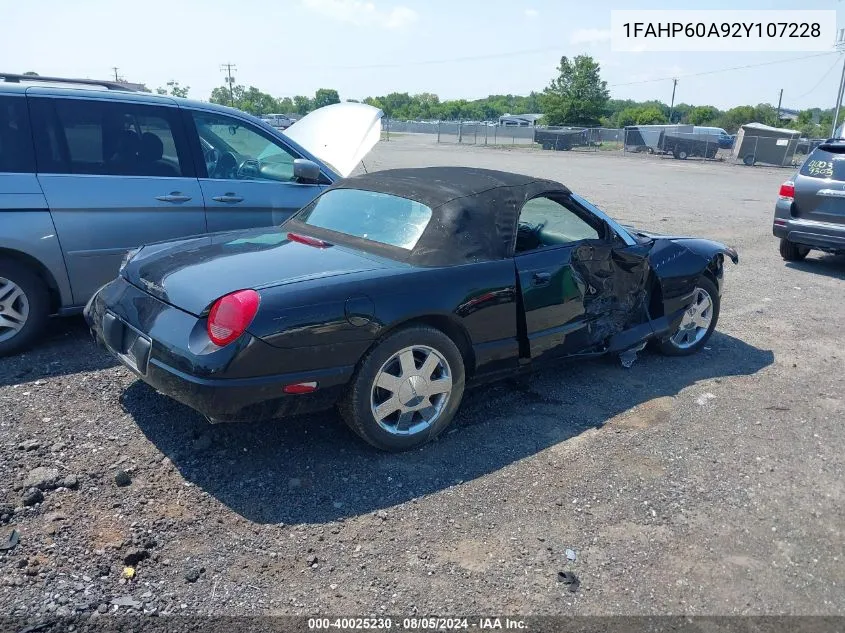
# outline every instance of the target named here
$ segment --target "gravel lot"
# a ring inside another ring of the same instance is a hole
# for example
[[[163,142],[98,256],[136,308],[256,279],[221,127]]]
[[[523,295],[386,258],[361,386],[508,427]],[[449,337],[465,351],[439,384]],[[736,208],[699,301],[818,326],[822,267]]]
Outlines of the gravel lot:
[[[366,167],[463,164],[519,171],[562,180],[619,219],[653,230],[711,237],[739,248],[741,264],[727,267],[720,325],[706,351],[692,359],[672,359],[646,352],[626,371],[615,358],[585,362],[538,374],[526,385],[504,383],[469,392],[452,429],[432,446],[404,455],[381,455],[357,440],[333,414],[290,422],[209,426],[190,410],[153,392],[90,343],[82,319],[55,320],[48,341],[23,356],[0,360],[0,548],[14,527],[21,542],[0,556],[0,612],[32,619],[98,611],[245,615],[254,614],[812,614],[845,615],[845,505],[842,377],[845,258],[814,254],[803,264],[784,264],[770,231],[774,199],[789,170],[593,153],[559,153],[431,145],[429,138],[406,135],[379,144]],[[581,579],[576,592],[557,577],[566,570]],[[125,566],[134,569],[133,579],[122,578]]]

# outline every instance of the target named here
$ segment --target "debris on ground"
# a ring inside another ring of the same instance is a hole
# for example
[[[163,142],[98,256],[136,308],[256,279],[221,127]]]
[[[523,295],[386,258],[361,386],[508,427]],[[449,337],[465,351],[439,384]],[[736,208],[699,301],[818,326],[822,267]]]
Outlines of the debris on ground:
[[[135,575],[135,571],[134,567],[128,566],[123,568],[122,576],[124,579],[131,580]]]
[[[19,533],[14,528],[6,539],[0,542],[0,551],[6,551],[14,549],[18,545],[19,541]]]
[[[115,484],[119,487],[124,487],[130,485],[132,481],[130,475],[126,471],[120,470],[115,474],[114,479]]]
[[[145,549],[131,549],[124,557],[124,564],[130,567],[136,567],[141,562],[150,557],[149,552]]]
[[[25,488],[37,488],[43,491],[52,489],[58,486],[58,482],[60,478],[59,472],[56,468],[38,467],[31,470],[27,476],[23,484]]]
[[[21,500],[23,505],[27,507],[36,505],[37,503],[41,503],[44,499],[43,493],[40,489],[36,488],[28,488],[23,494]]]
[[[111,599],[111,605],[135,608],[139,608],[144,604],[141,602],[136,600],[130,596],[123,596],[116,598]]]
[[[624,351],[619,354],[619,358],[622,365],[626,369],[631,367],[636,360],[638,352],[642,351],[646,347],[646,343],[643,343]]]
[[[566,558],[570,561],[575,561],[577,556],[575,551],[571,549],[567,549],[566,548],[565,553]]]
[[[573,593],[577,592],[580,585],[580,581],[576,575],[571,572],[565,571],[559,571],[558,574],[558,581],[563,583],[567,586],[569,591]]]
[[[713,394],[708,392],[703,394],[696,399],[696,403],[700,406],[705,406],[709,400],[715,399],[717,397]]]
[[[183,576],[186,581],[190,583],[196,582],[205,571],[205,568],[201,567],[194,567],[189,569],[185,572]]]

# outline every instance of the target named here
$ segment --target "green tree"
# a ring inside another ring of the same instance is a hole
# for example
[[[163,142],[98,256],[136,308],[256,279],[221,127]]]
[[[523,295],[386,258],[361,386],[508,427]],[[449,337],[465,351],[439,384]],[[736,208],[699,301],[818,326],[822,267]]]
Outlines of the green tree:
[[[307,96],[297,95],[293,97],[293,104],[295,112],[300,115],[305,115],[313,109],[311,101]]]
[[[718,109],[712,106],[696,106],[691,109],[687,118],[687,122],[696,126],[704,126],[713,125],[718,119],[721,113]]]
[[[290,97],[284,97],[277,100],[277,104],[276,108],[279,114],[291,114],[295,112],[295,107],[293,101]]]
[[[39,76],[39,74],[33,71],[27,71],[23,73],[23,75],[28,76]]]
[[[155,89],[155,92],[160,95],[168,95],[183,98],[187,98],[190,88],[189,86],[181,86],[179,82],[174,80],[171,80],[166,83],[167,88],[159,87]]]
[[[550,125],[578,125],[589,126],[599,124],[601,118],[605,113],[609,97],[606,82],[600,78],[600,65],[587,55],[578,55],[572,60],[563,55],[558,68],[559,76],[554,79],[539,98],[542,112]]]
[[[616,115],[616,123],[619,127],[623,127],[633,125],[640,125],[663,124],[668,123],[668,118],[660,108],[654,105],[647,106],[636,106],[627,108]]]
[[[723,128],[729,133],[735,133],[740,126],[746,123],[754,122],[756,118],[755,108],[752,106],[737,106],[723,113],[719,118],[717,122],[718,126]]]
[[[313,108],[316,109],[333,104],[340,103],[340,99],[337,90],[331,89],[325,89],[321,88],[316,91],[313,103]]]

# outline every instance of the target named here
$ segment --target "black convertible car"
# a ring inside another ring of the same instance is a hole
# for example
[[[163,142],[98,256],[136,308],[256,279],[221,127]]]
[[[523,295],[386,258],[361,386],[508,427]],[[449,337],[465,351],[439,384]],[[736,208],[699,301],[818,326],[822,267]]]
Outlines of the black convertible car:
[[[146,246],[128,255],[117,279],[100,289],[84,311],[94,336],[145,382],[216,421],[270,418],[339,406],[343,418],[363,439],[382,449],[402,451],[437,436],[452,421],[467,385],[515,374],[561,358],[617,353],[629,359],[651,339],[667,355],[689,355],[704,346],[718,320],[724,256],[738,262],[735,250],[705,239],[659,236],[626,229],[560,183],[515,174],[479,169],[445,167],[383,171],[341,180],[279,227],[217,234]]]

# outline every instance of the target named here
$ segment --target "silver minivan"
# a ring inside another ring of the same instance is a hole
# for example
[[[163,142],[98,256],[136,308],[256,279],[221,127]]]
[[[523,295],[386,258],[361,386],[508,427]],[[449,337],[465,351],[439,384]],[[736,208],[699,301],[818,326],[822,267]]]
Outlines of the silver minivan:
[[[126,252],[143,244],[211,232],[279,224],[338,179],[348,175],[380,138],[382,112],[359,102],[336,104],[314,111],[283,132],[243,112],[213,104],[131,91],[120,84],[0,74],[0,356],[19,351],[37,339],[49,316],[79,313],[95,290],[115,277]]]

